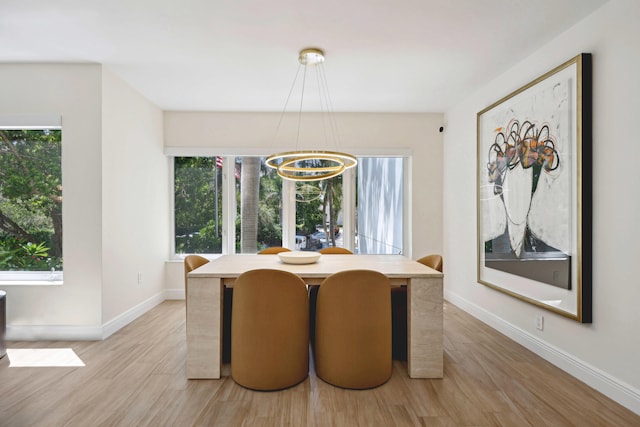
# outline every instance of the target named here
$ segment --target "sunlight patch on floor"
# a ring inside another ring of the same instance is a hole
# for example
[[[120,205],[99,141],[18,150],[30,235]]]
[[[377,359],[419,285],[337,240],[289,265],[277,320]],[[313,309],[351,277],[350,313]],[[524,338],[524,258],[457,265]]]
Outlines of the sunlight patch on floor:
[[[25,349],[7,349],[7,354],[10,363],[8,367],[81,367],[86,365],[82,361],[71,348],[27,348]]]

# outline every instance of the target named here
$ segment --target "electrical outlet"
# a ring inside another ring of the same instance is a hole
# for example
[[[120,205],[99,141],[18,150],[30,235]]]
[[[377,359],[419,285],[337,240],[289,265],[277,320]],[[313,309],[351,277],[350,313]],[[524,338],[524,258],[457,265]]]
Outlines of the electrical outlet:
[[[138,279],[136,280],[138,280],[138,284],[141,284],[143,280],[143,277],[141,272],[138,272],[138,277],[137,275]]]
[[[539,314],[537,315],[536,316],[536,328],[541,331],[544,329],[544,319],[543,315]]]

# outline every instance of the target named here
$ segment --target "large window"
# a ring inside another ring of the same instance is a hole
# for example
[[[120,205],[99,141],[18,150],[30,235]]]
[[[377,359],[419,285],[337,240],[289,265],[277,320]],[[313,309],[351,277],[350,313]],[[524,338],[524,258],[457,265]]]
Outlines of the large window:
[[[282,188],[282,180],[273,169],[266,167],[264,157],[236,157],[233,174],[235,183],[235,190],[237,203],[235,220],[236,228],[235,238],[237,253],[255,253],[268,247],[277,246],[283,246],[283,232],[282,211],[283,207]]]
[[[357,182],[357,250],[360,253],[387,254],[404,254],[403,245],[404,227],[403,223],[404,201],[404,184],[403,175],[404,171],[402,158],[363,158],[359,159]]]
[[[221,177],[222,157],[176,157],[174,161],[174,193],[175,247],[175,253],[222,253],[222,198]]]
[[[360,157],[358,167],[330,180],[310,182],[294,182],[281,179],[273,169],[266,167],[263,156],[211,156],[207,157],[174,157],[174,252],[177,258],[188,254],[255,253],[270,246],[284,246],[298,250],[317,250],[329,246],[345,247],[359,253],[404,253],[404,157]]]
[[[174,194],[175,250],[176,254],[200,253],[205,254],[223,254],[223,241],[227,240],[225,247],[234,247],[228,252],[245,253],[254,253],[269,246],[282,246],[282,179],[271,169],[266,167],[262,157],[175,157],[174,162]],[[232,223],[233,232],[229,233],[225,224]],[[225,216],[230,217],[231,221],[225,221]],[[232,236],[228,240],[222,236]],[[224,176],[223,169],[227,171]]]
[[[0,129],[0,280],[60,280],[63,263],[62,250],[62,211],[61,130],[57,128],[14,128],[3,125]]]

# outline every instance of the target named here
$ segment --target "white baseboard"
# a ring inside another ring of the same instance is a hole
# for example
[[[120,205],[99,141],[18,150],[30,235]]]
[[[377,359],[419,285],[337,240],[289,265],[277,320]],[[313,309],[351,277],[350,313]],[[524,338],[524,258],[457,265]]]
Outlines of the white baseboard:
[[[39,325],[7,325],[6,336],[6,341],[81,341],[102,340],[102,327],[98,326],[61,326]]]
[[[640,415],[640,390],[639,390],[562,350],[515,326],[454,293],[445,291],[445,299],[471,315],[507,336],[549,362],[585,383],[591,387],[635,413]]]
[[[157,294],[137,305],[113,319],[100,326],[33,325],[7,325],[6,337],[6,341],[72,341],[103,340],[119,330],[167,299],[175,299],[168,297],[168,291],[164,291]]]
[[[122,328],[161,303],[165,300],[165,291],[164,291],[157,294],[137,305],[113,319],[102,325],[102,337],[99,339],[105,339]]]

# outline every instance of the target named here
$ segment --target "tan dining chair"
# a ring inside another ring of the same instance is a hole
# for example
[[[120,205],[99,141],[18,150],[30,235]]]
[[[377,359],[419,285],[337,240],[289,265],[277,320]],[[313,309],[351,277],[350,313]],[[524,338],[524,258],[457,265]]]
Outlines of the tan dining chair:
[[[277,254],[283,252],[287,252],[291,251],[290,249],[277,246],[279,247],[269,247],[262,250],[257,253],[259,254]]]
[[[443,259],[441,255],[437,254],[432,254],[422,257],[416,261],[420,263],[438,271],[441,272],[443,271]]]
[[[187,277],[188,273],[201,266],[208,263],[209,261],[208,259],[198,255],[187,255],[184,260],[184,276],[185,282],[184,280],[185,292],[185,300],[186,302],[187,291],[188,293],[187,282]]]
[[[392,320],[393,340],[393,359],[403,361],[407,360],[407,341],[408,337],[407,316],[407,286],[391,287]],[[442,273],[443,263],[442,255],[437,254],[433,254],[422,257],[416,261]]]
[[[315,341],[315,322],[316,304],[317,296],[319,285],[308,285],[309,300],[310,320],[310,341],[313,347]],[[322,254],[333,254],[346,255],[353,254],[353,252],[345,248],[339,247],[327,247],[319,250],[318,252]]]
[[[318,292],[316,311],[316,325],[314,354],[316,375],[321,379],[336,386],[352,389],[364,389],[376,387],[386,382],[392,375],[390,282],[387,277],[379,272],[371,270],[347,270],[330,275],[323,281]]]
[[[223,300],[222,315],[223,319],[222,323],[223,327],[222,336],[222,350],[221,357],[223,363],[230,363],[231,343],[231,316],[233,293],[233,289],[225,287],[223,290]],[[208,263],[208,259],[198,255],[189,255],[185,257],[184,263],[185,285],[185,305],[186,307],[187,293],[187,276],[189,272]]]
[[[255,390],[279,390],[298,384],[307,377],[309,368],[309,317],[307,291],[304,281],[297,275],[282,270],[268,269],[259,269],[244,272],[235,280],[232,316],[232,332],[231,375],[235,382],[244,387]]]
[[[318,252],[322,254],[353,254],[353,252],[345,248],[339,247],[327,247],[319,250]]]

